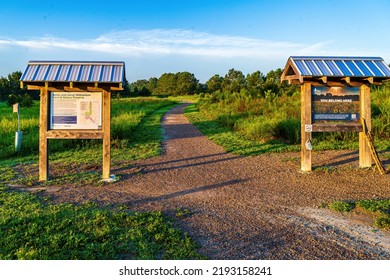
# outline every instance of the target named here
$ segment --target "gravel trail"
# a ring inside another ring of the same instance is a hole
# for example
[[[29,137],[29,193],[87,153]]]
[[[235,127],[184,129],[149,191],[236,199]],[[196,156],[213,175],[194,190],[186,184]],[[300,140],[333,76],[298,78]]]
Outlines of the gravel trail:
[[[358,215],[343,215],[319,208],[320,204],[340,199],[390,198],[390,175],[381,175],[375,170],[360,170],[356,168],[358,164],[358,151],[326,152],[317,152],[313,154],[313,166],[321,166],[325,164],[336,168],[335,172],[313,172],[305,174],[299,172],[300,162],[299,153],[266,154],[254,157],[244,157],[227,153],[219,146],[209,140],[184,117],[183,110],[188,104],[181,104],[173,109],[164,116],[162,123],[165,133],[164,152],[161,156],[136,162],[131,167],[111,171],[122,176],[122,181],[103,187],[62,188],[52,193],[53,197],[59,201],[78,202],[88,199],[104,203],[126,204],[132,210],[161,210],[175,218],[179,226],[188,232],[201,246],[200,252],[212,259],[390,259],[390,232],[378,231]],[[178,209],[182,209],[183,215],[177,218]]]

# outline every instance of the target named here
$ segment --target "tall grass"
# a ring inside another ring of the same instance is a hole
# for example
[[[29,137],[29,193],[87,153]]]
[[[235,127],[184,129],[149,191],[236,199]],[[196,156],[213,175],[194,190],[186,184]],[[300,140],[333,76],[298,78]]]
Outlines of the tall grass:
[[[245,92],[231,94],[221,93],[216,93],[212,95],[206,95],[199,103],[198,108],[203,115],[210,119],[216,120],[219,124],[232,130],[244,137],[250,140],[266,143],[270,141],[279,140],[283,141],[287,143],[295,144],[299,142],[300,124],[300,100],[299,93],[296,93],[291,96],[276,96],[271,91],[267,91],[264,98],[249,95]]]
[[[279,96],[270,91],[265,92],[264,97],[256,96],[245,91],[231,94],[218,92],[202,96],[197,106],[199,111],[198,116],[194,117],[195,113],[191,114],[190,118],[201,120],[203,129],[206,122],[212,122],[231,131],[238,136],[250,141],[261,144],[292,145],[298,145],[300,142],[301,127],[300,118],[300,91],[288,95],[286,94]],[[380,87],[372,87],[372,129],[376,138],[376,143],[380,149],[389,149],[390,145],[390,82]],[[315,148],[319,150],[328,149],[358,149],[358,133],[346,132],[336,132],[334,133],[313,133],[313,144]],[[228,142],[224,145],[229,146]]]
[[[24,156],[33,155],[37,155],[38,151],[39,135],[39,103],[37,102],[30,108],[21,108],[21,129],[23,133],[22,152],[16,153],[14,148],[15,134],[17,130],[17,115],[12,112],[12,108],[8,106],[4,103],[0,103],[0,152],[2,160],[20,155]],[[175,104],[175,102],[167,99],[149,98],[123,98],[125,99],[113,100],[112,105],[111,135],[113,148],[123,148],[129,146],[134,137],[133,133],[135,129],[141,122],[145,116],[163,107]],[[87,149],[95,146],[102,142],[99,140],[62,140],[54,139],[49,141],[49,148],[51,153],[70,149],[73,150]]]

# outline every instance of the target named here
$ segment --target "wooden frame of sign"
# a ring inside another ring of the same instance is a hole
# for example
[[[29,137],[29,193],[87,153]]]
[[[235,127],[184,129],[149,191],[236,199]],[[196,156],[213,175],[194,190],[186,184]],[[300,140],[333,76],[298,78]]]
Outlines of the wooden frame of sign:
[[[372,166],[373,159],[380,170],[377,154],[372,142],[371,132],[371,93],[370,89],[372,85],[380,85],[385,81],[390,80],[390,67],[379,57],[364,57],[290,56],[281,75],[281,81],[286,81],[290,84],[301,85],[301,171],[312,171],[312,164],[311,160],[312,154],[312,132],[359,132],[359,166],[363,168]]]
[[[111,90],[119,91],[123,90],[122,83],[118,83],[116,87],[111,84],[99,83],[76,83],[72,82],[68,83],[53,83],[45,82],[40,85],[26,83],[29,90],[40,90],[40,109],[39,132],[39,180],[43,181],[47,180],[49,176],[48,143],[48,139],[103,139],[102,179],[110,179],[111,157],[110,147],[111,101]],[[102,92],[102,110],[101,127],[94,129],[50,129],[50,94],[53,92]],[[23,83],[20,84],[23,88]]]
[[[312,171],[312,150],[307,148],[306,143],[312,140],[312,132],[359,132],[359,166],[362,168],[372,166],[372,157],[363,130],[363,126],[361,122],[365,121],[366,126],[368,130],[371,130],[371,110],[370,87],[364,83],[360,83],[359,87],[360,103],[359,107],[360,115],[360,121],[358,122],[321,123],[313,122],[313,117],[312,86],[320,86],[324,85],[316,82],[304,82],[301,86],[301,171]],[[340,86],[340,84],[333,83],[332,85]],[[354,84],[355,88],[358,84]]]

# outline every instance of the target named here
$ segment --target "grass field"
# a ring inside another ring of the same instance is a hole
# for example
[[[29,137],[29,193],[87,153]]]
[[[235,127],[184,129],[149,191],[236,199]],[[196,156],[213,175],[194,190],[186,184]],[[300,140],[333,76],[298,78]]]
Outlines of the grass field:
[[[276,95],[271,92],[266,92],[265,97],[251,96],[244,92],[231,94],[216,92],[216,93],[203,95],[199,102],[187,109],[186,115],[197,127],[211,139],[221,145],[228,151],[243,155],[257,155],[262,153],[271,152],[300,151],[300,125],[300,92],[296,92],[291,95]],[[375,136],[375,143],[378,149],[385,152],[390,152],[390,85],[372,89],[372,130]],[[332,133],[313,133],[313,150],[339,150],[344,149],[359,150],[358,133],[346,132],[336,132]]]
[[[98,187],[102,185],[101,176],[102,144],[100,140],[50,140],[50,180],[40,183],[37,176],[38,144],[38,125],[39,107],[37,103],[32,108],[21,108],[21,128],[24,134],[22,150],[19,154],[14,151],[14,136],[17,129],[16,114],[12,113],[12,108],[0,102],[0,152],[2,156],[0,163],[0,259],[196,259],[203,258],[196,251],[196,245],[185,233],[174,227],[173,222],[160,212],[150,212],[142,213],[132,212],[123,207],[110,208],[89,203],[79,206],[68,204],[53,204],[32,194],[14,191],[6,185],[20,185],[26,187],[56,185],[72,185],[79,188],[85,185]],[[161,153],[162,132],[160,122],[162,115],[178,102],[174,100],[153,98],[125,98],[112,101],[112,156],[112,167],[128,166],[132,160],[155,156]]]
[[[140,213],[127,211],[126,208],[104,209],[92,203],[87,203],[81,206],[77,206],[70,204],[53,204],[42,200],[30,194],[11,191],[0,187],[0,259],[31,259],[50,260],[57,259],[61,260],[128,259],[198,259],[202,257],[196,253],[196,244],[185,234],[173,226],[172,222],[160,212],[148,212]]]

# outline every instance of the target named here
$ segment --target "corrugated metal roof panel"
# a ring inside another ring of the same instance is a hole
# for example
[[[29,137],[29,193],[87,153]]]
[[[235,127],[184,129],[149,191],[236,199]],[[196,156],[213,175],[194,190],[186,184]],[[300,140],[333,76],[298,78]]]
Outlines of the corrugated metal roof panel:
[[[388,66],[382,61],[378,61],[380,62],[374,62],[379,68],[380,69],[381,69],[385,76],[390,76],[390,70]]]
[[[124,62],[95,62],[49,61],[30,61],[27,66],[27,67],[22,76],[21,81],[28,82],[92,82],[115,83],[122,83],[125,76],[125,66]]]
[[[346,77],[390,77],[390,69],[384,62],[382,58],[378,57],[320,57],[310,56],[304,57],[292,56],[291,59],[296,66],[302,76],[323,76]]]
[[[317,66],[321,72],[322,73],[326,74],[328,76],[334,75],[333,74],[329,68],[326,64],[324,60],[317,60],[319,61],[314,61]]]

